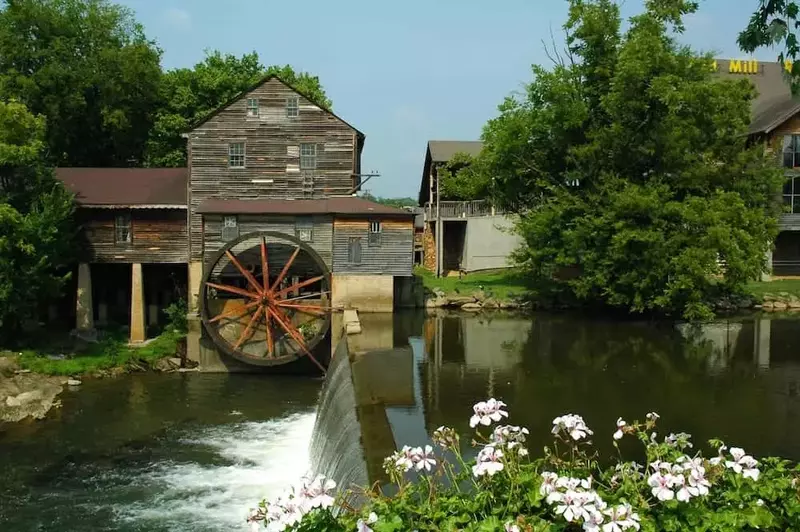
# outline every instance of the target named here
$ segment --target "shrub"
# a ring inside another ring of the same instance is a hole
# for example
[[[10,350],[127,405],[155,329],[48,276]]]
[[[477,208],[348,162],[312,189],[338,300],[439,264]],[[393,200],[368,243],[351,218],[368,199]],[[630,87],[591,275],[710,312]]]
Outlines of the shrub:
[[[432,434],[436,448],[403,448],[385,459],[384,468],[396,488],[390,496],[377,487],[359,494],[349,491],[334,495],[335,483],[324,478],[306,479],[272,502],[263,501],[248,517],[255,531],[265,524],[268,530],[372,532],[453,530],[474,531],[584,531],[588,532],[667,531],[800,530],[799,467],[777,457],[757,460],[738,447],[728,448],[718,439],[708,442],[717,454],[710,459],[694,451],[689,433],[671,434],[661,440],[655,431],[659,415],[649,412],[643,421],[628,423],[618,418],[612,438],[619,456],[603,459],[591,448],[593,432],[580,416],[570,413],[553,420],[554,443],[538,458],[530,458],[525,444],[528,431],[523,427],[496,424],[509,415],[504,402],[493,399],[476,404],[470,425],[477,428],[473,444],[481,447],[475,460],[465,462],[457,432],[442,426]],[[625,438],[636,438],[643,447],[644,464],[624,459],[617,442]],[[368,497],[363,505],[356,504],[356,495]]]
[[[188,307],[186,299],[180,298],[166,307],[163,311],[166,316],[168,321],[167,328],[169,330],[173,330],[184,333],[188,330],[188,320],[187,322]]]

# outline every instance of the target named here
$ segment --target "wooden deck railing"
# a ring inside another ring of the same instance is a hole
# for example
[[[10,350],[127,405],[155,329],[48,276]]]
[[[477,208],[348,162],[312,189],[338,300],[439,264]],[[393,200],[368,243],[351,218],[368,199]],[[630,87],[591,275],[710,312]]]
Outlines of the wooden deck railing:
[[[464,218],[502,214],[501,210],[492,207],[491,203],[487,200],[476,200],[472,201],[443,201],[439,203],[437,213],[437,204],[425,204],[425,213],[428,220],[439,218]]]

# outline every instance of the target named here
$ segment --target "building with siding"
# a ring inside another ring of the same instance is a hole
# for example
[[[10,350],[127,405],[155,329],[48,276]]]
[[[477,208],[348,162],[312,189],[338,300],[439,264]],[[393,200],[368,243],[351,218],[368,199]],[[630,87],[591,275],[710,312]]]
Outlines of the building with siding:
[[[78,329],[89,329],[112,318],[129,320],[132,342],[144,341],[148,324],[155,324],[163,307],[178,297],[186,297],[191,310],[197,309],[197,298],[208,261],[230,242],[249,233],[272,231],[311,246],[331,273],[331,300],[334,307],[353,307],[363,311],[392,311],[395,280],[411,277],[413,264],[413,214],[405,210],[392,208],[355,197],[361,186],[361,156],[366,136],[328,109],[324,109],[275,76],[268,76],[221,107],[187,132],[188,167],[167,169],[57,168],[57,176],[76,194],[84,243],[83,257],[77,273],[75,316]]]

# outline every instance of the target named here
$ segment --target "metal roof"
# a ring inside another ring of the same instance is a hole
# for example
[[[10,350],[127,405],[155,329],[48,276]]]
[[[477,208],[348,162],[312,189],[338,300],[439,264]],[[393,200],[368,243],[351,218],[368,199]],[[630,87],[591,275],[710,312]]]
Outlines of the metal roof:
[[[428,149],[430,153],[432,162],[446,162],[453,158],[457,153],[465,153],[474,157],[480,153],[483,145],[482,141],[458,141],[436,140],[432,140],[428,142]]]
[[[321,199],[304,200],[276,199],[250,200],[233,200],[213,199],[207,200],[200,204],[198,212],[206,214],[263,214],[296,215],[325,214],[406,217],[411,218],[414,214],[406,210],[387,206],[357,197],[349,196]]]
[[[186,208],[187,200],[187,186],[188,172],[187,168],[56,168],[55,174],[75,195],[78,203],[87,207],[112,206],[148,208]]]

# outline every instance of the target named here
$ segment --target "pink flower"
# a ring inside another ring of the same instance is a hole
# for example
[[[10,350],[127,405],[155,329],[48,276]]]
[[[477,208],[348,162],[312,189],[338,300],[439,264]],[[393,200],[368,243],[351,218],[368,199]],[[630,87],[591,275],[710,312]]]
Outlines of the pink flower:
[[[474,414],[470,419],[470,426],[473,428],[480,424],[488,427],[492,422],[498,422],[504,417],[508,417],[508,412],[502,409],[507,406],[504,402],[491,398],[489,400],[476,403],[473,407]]]
[[[501,450],[491,446],[485,446],[479,453],[476,459],[476,464],[471,468],[475,477],[486,475],[492,476],[496,473],[503,470],[504,466],[501,460],[503,456],[503,454]]]

